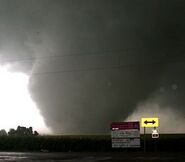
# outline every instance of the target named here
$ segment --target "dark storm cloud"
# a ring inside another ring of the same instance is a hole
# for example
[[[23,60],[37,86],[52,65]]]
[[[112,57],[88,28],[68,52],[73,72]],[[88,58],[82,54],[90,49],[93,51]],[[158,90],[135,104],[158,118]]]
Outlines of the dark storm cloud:
[[[30,6],[30,5],[22,1],[7,1],[1,0],[0,3],[0,56],[1,60],[0,63],[5,65],[8,61],[9,62],[13,65],[12,70],[18,70],[29,71],[31,68],[33,64],[32,60],[24,62],[23,60],[27,58],[33,58],[35,54],[34,55],[34,50],[29,42],[33,39],[35,39],[34,36],[39,28],[40,28],[41,23],[37,20],[39,19],[39,15],[34,15],[34,6]],[[20,63],[15,61],[20,60]],[[36,40],[33,41],[36,42]]]
[[[184,29],[184,1],[148,1],[144,0],[136,1],[114,1],[108,0],[104,1],[84,0],[77,1],[73,0],[21,1],[15,1],[0,1],[1,5],[0,31],[1,35],[0,45],[2,52],[2,58],[32,58],[25,61],[21,61],[14,63],[16,70],[32,71],[32,75],[30,81],[30,91],[48,126],[51,127],[54,133],[78,134],[89,133],[104,133],[108,131],[110,122],[124,119],[133,112],[138,103],[145,100],[152,94],[162,87],[169,87],[176,84],[178,87],[177,91],[165,91],[161,96],[160,104],[165,108],[169,104],[180,111],[183,111],[184,79],[183,73],[184,69],[184,62],[180,62],[184,58],[183,54],[184,50],[184,38],[185,34]]]

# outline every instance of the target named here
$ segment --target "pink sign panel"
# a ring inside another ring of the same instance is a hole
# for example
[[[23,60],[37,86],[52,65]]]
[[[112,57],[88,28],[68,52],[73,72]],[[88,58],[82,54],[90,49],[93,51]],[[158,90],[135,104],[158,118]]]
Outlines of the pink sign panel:
[[[140,130],[140,126],[139,121],[135,121],[137,122],[115,122],[111,123],[111,130],[119,130],[132,129],[136,129]]]

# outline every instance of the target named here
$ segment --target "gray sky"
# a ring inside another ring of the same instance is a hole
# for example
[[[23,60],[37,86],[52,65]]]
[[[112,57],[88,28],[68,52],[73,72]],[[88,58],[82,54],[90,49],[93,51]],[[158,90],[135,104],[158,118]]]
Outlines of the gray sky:
[[[0,0],[0,57],[2,64],[10,63],[13,71],[20,71],[31,74],[29,89],[32,97],[44,118],[46,123],[55,133],[72,134],[105,133],[109,131],[109,124],[113,121],[118,121],[123,120],[133,113],[139,103],[148,102],[152,101],[160,106],[159,112],[168,109],[177,111],[181,115],[185,113],[184,104],[185,88],[184,81],[185,59],[184,55],[185,49],[185,2],[182,0],[115,0],[31,0]]]

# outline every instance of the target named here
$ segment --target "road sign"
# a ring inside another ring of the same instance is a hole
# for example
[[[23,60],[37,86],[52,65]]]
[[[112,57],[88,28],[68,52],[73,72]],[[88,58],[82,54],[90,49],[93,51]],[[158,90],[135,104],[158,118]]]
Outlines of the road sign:
[[[155,127],[152,131],[152,138],[159,138],[159,134],[157,129]]]
[[[138,121],[136,122],[115,122],[111,123],[111,129],[112,147],[115,148],[131,148],[140,147],[140,125]]]
[[[141,118],[141,126],[144,127],[158,127],[159,125],[159,119],[157,118]]]

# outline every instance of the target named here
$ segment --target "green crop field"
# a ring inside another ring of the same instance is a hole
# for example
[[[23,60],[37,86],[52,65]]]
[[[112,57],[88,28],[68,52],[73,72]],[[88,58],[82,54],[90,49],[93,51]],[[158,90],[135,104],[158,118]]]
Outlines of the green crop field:
[[[30,137],[8,136],[1,136],[0,139],[0,151],[39,151],[43,150],[53,152],[67,152],[71,151],[75,152],[86,151],[96,151],[100,152],[113,151],[143,151],[143,140],[144,138],[142,134],[141,137],[141,148],[133,149],[134,148],[124,149],[115,149],[111,148],[111,139],[110,135],[64,135],[66,136],[60,135],[62,136],[44,136]],[[162,134],[159,139],[155,140],[151,138],[151,135],[146,135],[146,147],[147,151],[153,151],[156,149],[159,151],[185,151],[185,134]]]

